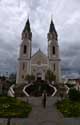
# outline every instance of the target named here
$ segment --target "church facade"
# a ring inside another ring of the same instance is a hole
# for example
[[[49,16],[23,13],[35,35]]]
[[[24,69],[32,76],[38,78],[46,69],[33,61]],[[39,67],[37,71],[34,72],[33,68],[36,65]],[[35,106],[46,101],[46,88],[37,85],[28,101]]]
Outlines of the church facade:
[[[46,55],[39,49],[33,56],[32,53],[32,33],[31,31],[29,19],[28,19],[25,26],[23,31],[22,34],[22,39],[20,47],[20,51],[18,60],[17,73],[16,84],[21,84],[25,82],[25,79],[27,75],[31,75],[31,74],[35,76],[35,80],[39,79],[41,80],[45,80],[45,75],[47,71],[47,70],[51,70],[54,74],[56,77],[56,82],[58,82],[58,84],[61,80],[61,76],[60,61],[59,53],[58,36],[52,19],[51,21],[49,31],[47,35],[48,49],[48,54]]]

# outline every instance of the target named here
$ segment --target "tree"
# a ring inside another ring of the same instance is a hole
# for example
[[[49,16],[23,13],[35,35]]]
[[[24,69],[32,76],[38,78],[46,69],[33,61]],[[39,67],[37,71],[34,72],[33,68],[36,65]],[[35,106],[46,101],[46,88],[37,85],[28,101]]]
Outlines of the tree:
[[[70,89],[68,95],[69,95],[69,99],[73,101],[80,101],[80,91],[79,91],[74,88],[72,89]]]
[[[32,81],[36,80],[35,79],[35,76],[33,74],[30,76]]]
[[[45,79],[49,81],[51,84],[51,82],[56,80],[56,76],[54,74],[51,70],[47,70],[45,77]]]
[[[8,96],[7,95],[7,91],[8,93],[9,87],[14,83],[12,82],[4,76],[0,76],[1,81],[0,86],[0,95]]]
[[[30,84],[30,82],[35,80],[35,76],[33,74],[29,75],[30,74],[26,75],[25,80],[27,80]]]
[[[65,85],[63,83],[59,85],[58,88],[58,95],[61,99],[61,100],[65,98],[67,95],[66,90],[67,92]]]
[[[9,76],[9,82],[10,80],[12,84],[15,84],[16,82],[16,74],[15,73],[11,73]]]
[[[5,81],[6,79],[6,77],[4,76],[0,76],[1,81]]]
[[[6,77],[5,76],[1,76],[0,79],[1,77],[1,90],[2,88],[1,93],[2,91],[1,95],[4,95],[5,91],[5,89]]]

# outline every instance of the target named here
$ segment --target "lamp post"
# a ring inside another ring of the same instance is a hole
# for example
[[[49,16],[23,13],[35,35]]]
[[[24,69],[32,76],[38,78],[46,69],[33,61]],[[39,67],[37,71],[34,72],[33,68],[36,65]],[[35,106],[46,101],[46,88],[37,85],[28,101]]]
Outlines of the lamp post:
[[[9,117],[8,116],[7,125],[10,125],[11,118]]]

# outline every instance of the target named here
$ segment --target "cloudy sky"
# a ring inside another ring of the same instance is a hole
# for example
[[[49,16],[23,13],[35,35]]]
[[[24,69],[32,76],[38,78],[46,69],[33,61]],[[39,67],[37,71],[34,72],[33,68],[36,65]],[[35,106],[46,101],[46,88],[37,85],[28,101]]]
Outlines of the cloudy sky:
[[[17,57],[18,59],[19,52],[19,48],[21,41],[21,33],[23,29],[26,22],[28,16],[29,16],[33,35],[33,52],[37,51],[39,47],[43,52],[47,53],[47,34],[49,30],[49,27],[51,18],[52,16],[57,32],[58,32],[60,51],[61,63],[62,69],[66,69],[66,71],[74,72],[72,73],[78,75],[80,72],[80,0],[34,0],[0,0],[0,72],[12,72],[16,71]]]

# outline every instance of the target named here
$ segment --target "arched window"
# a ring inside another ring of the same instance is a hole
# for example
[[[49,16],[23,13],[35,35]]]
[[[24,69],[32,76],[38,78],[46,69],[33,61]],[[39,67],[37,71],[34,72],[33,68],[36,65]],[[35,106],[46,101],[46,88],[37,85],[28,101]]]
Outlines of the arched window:
[[[53,45],[52,50],[53,55],[55,55],[55,45],[54,47]]]
[[[27,47],[28,46],[24,45],[23,52],[25,55],[27,52]]]

